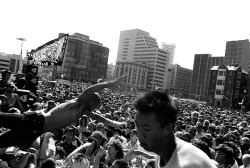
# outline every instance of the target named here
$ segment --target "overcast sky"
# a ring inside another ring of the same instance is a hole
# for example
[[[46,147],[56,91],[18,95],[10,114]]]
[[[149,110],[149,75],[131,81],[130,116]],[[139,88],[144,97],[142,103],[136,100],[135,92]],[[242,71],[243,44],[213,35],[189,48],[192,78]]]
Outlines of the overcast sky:
[[[145,31],[149,32],[152,37],[156,38],[159,45],[163,42],[176,44],[175,62],[186,68],[193,69],[193,63],[194,55],[200,53],[209,53],[215,56],[224,56],[225,52],[226,41],[249,39],[250,29],[250,0],[165,0],[72,0],[68,1],[64,0],[2,0],[0,3],[0,51],[9,54],[19,54],[21,42],[15,39],[19,37],[26,38],[26,40],[23,47],[24,51],[34,49],[51,40],[57,38],[60,32],[72,34],[76,32],[90,36],[91,39],[99,42],[110,49],[109,59],[109,63],[115,63],[117,55],[118,46],[120,31],[138,28]]]

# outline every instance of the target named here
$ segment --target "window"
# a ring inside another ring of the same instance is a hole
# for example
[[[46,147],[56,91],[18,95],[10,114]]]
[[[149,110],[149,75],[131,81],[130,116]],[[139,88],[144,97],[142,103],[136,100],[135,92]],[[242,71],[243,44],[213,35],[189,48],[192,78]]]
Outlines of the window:
[[[224,82],[226,81],[222,80],[217,80],[217,85],[224,85]]]
[[[213,71],[212,75],[215,76],[216,76],[217,72],[216,74],[216,71]]]
[[[229,71],[229,76],[232,76],[233,74],[233,72],[231,71]]]
[[[241,72],[239,72],[241,71],[237,72],[237,78],[241,78]]]
[[[240,81],[236,81],[236,88],[240,88],[241,81],[240,83]]]
[[[238,98],[239,96],[239,91],[237,89],[234,93],[234,98]]]
[[[222,90],[216,90],[216,95],[222,95]]]
[[[218,70],[219,76],[225,76],[225,71],[219,71]]]

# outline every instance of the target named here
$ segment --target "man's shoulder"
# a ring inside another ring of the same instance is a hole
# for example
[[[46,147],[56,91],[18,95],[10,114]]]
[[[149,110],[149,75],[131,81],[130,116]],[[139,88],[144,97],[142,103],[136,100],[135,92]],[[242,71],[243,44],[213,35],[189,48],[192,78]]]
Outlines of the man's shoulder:
[[[182,141],[177,142],[180,144],[178,149],[178,143],[177,146],[177,153],[179,160],[180,158],[180,163],[182,168],[187,168],[191,167],[193,168],[198,167],[211,168],[215,167],[215,165],[207,155],[202,151],[196,147],[189,143]]]

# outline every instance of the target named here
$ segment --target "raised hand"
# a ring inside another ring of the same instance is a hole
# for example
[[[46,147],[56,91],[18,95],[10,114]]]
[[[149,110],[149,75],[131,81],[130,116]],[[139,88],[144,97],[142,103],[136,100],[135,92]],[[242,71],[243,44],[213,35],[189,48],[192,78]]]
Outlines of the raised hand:
[[[119,86],[124,80],[126,76],[127,75],[124,75],[119,78],[115,80],[107,82],[110,83],[111,88],[110,86],[110,88],[114,89],[119,87]]]
[[[125,76],[125,75],[115,80],[106,82],[98,83],[94,85],[93,85],[88,88],[78,97],[77,101],[84,104],[84,103],[89,97],[89,95],[94,93],[95,92],[101,91],[102,89],[106,88],[110,88],[114,89],[118,87],[119,87],[120,83],[124,80]]]

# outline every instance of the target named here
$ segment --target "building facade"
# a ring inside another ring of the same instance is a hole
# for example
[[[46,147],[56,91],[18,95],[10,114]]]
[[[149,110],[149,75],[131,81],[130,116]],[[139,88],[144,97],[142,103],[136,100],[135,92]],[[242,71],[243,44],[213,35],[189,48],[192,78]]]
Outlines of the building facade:
[[[207,101],[209,81],[210,75],[210,70],[213,66],[217,65],[221,65],[223,62],[224,57],[212,57],[212,55],[210,54],[196,54],[194,60],[193,71],[191,80],[190,93],[190,98],[198,100]]]
[[[173,66],[171,67],[169,73],[173,75],[171,75],[167,76],[169,77],[168,80],[171,81],[170,84],[169,93],[170,93],[177,96],[185,98],[189,98],[189,92],[191,83],[192,71],[192,70],[179,66],[181,65],[175,64],[175,65],[171,65]]]
[[[21,72],[22,68],[22,57],[21,55],[11,54],[0,53],[0,70],[4,70],[7,69],[11,71],[11,73],[18,74],[16,73]]]
[[[210,71],[209,92],[208,94],[209,98],[209,103],[217,107],[223,107],[230,108],[239,109],[239,102],[241,102],[244,94],[243,94],[246,89],[247,86],[248,74],[243,68],[235,66],[226,66],[222,64],[223,65],[217,66],[213,66]]]
[[[122,85],[122,89],[123,88],[126,90],[134,91],[137,90],[148,90],[147,79],[150,67],[147,65],[133,62],[129,61],[122,61],[120,62],[116,62],[115,77],[118,78],[123,75],[126,74],[126,76]]]
[[[111,80],[114,79],[115,75],[115,69],[116,65],[115,65],[111,63],[112,64],[108,64],[106,78],[107,80]]]
[[[248,72],[249,72],[250,68],[250,44],[249,40],[240,40],[236,41],[227,41],[226,44],[225,56],[223,64],[227,66],[238,65],[242,67],[242,68]]]
[[[171,64],[170,64],[167,71],[167,79],[166,88],[170,93],[170,90],[172,90],[174,86],[174,81],[175,69],[175,65]]]
[[[168,52],[169,58],[169,64],[174,64],[174,60],[175,52],[176,45],[174,44],[170,44],[162,43],[162,49]]]
[[[169,59],[168,52],[164,50],[159,48],[156,39],[150,36],[148,32],[143,31],[139,29],[135,29],[131,30],[121,31],[120,35],[117,58],[117,62],[128,61],[136,63],[144,64],[149,66],[149,70],[147,79],[147,86],[152,89],[158,88],[159,89],[164,90],[166,89],[167,77],[166,73],[168,68],[169,63]]]
[[[44,77],[49,77],[49,80],[53,80],[60,79],[69,80],[73,82],[82,82],[89,83],[87,82],[96,83],[99,78],[105,79],[107,70],[107,64],[109,53],[109,48],[105,47],[100,43],[96,41],[91,40],[88,36],[77,33],[72,34],[74,35],[69,35],[68,42],[66,48],[65,55],[63,61],[62,66],[55,66],[55,65],[47,67],[42,67],[42,73]],[[64,35],[64,33],[60,33],[59,36],[60,37]]]

